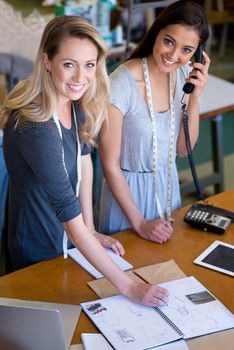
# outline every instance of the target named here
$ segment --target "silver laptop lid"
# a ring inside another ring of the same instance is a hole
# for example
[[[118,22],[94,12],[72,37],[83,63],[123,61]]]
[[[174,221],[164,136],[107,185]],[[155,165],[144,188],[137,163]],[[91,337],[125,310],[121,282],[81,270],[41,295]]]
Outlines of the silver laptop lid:
[[[0,350],[43,350],[41,349],[50,350],[67,350],[65,342],[61,317],[58,310],[41,309],[35,308],[4,305],[0,305]]]
[[[63,329],[63,333],[65,338],[66,348],[69,349],[70,344],[77,324],[81,310],[80,305],[68,304],[63,304],[50,302],[40,301],[33,301],[18,299],[8,298],[4,298],[0,297],[0,305],[4,305],[22,307],[37,309],[59,310],[62,319]]]

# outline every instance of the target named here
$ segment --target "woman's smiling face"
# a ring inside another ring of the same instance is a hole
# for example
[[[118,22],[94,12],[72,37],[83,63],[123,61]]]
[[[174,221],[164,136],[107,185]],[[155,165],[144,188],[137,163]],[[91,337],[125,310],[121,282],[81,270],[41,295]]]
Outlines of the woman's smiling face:
[[[80,99],[96,77],[96,69],[98,54],[98,50],[95,44],[90,39],[70,37],[62,42],[58,53],[54,56],[52,60],[49,60],[47,54],[44,54],[45,65],[50,72],[52,81],[56,91],[57,99],[61,99],[65,101],[70,100],[76,100]]]
[[[188,63],[196,50],[199,44],[200,39],[198,32],[193,29],[193,27],[185,26],[178,24],[168,25],[168,26],[161,30],[157,36],[153,49],[152,56],[154,62],[159,70],[163,72],[169,72],[181,67]]]

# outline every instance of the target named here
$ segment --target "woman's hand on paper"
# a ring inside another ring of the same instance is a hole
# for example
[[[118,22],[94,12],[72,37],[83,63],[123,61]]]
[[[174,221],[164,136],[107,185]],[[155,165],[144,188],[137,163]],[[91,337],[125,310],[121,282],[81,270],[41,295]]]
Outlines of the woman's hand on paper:
[[[156,285],[140,283],[134,282],[134,285],[131,287],[129,292],[125,294],[129,299],[133,301],[143,305],[152,307],[157,306],[167,305],[168,299],[168,295],[169,295],[167,290],[161,287]]]
[[[117,255],[122,256],[125,254],[125,250],[122,244],[116,239],[108,235],[102,234],[95,231],[94,234],[94,235],[102,246],[108,248],[112,249]]]
[[[170,221],[165,220],[164,224],[159,217],[158,219],[146,220],[144,219],[141,224],[138,233],[142,238],[155,242],[162,244],[163,243],[170,239],[173,233],[173,228]]]

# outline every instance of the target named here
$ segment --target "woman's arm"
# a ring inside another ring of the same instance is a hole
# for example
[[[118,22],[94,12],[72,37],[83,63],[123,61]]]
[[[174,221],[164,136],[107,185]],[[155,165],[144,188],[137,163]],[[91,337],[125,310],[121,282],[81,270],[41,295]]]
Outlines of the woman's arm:
[[[191,71],[189,79],[185,82],[190,82],[194,84],[195,88],[191,94],[191,95],[187,96],[185,101],[187,105],[187,109],[186,109],[185,113],[188,117],[188,123],[191,145],[192,149],[197,141],[199,133],[199,112],[202,92],[208,80],[208,72],[210,60],[207,54],[204,51],[203,54],[205,60],[205,64],[199,63],[194,63],[193,67],[197,69]],[[187,151],[186,146],[184,134],[183,124],[182,122],[179,135],[177,143],[177,152],[178,156],[183,157],[187,155]],[[196,76],[198,79],[192,79],[191,76]]]
[[[126,273],[121,270],[106,253],[101,245],[87,227],[84,222],[81,214],[75,218],[64,223],[64,228],[75,247],[77,247],[81,252],[104,276],[112,282],[121,293],[130,299],[138,303],[148,306],[162,305],[164,303],[168,301],[168,294],[165,289],[155,285],[141,283],[137,283],[131,280]]]
[[[119,110],[110,104],[108,114],[109,118],[108,122],[102,128],[100,136],[100,156],[102,163],[105,176],[111,190],[113,194],[135,231],[142,237],[159,243],[163,243],[170,238],[173,231],[171,224],[168,222],[162,223],[160,219],[149,220],[145,220],[142,214],[133,199],[132,195],[120,168],[120,158],[122,134],[123,116]]]
[[[93,168],[92,163],[91,156],[92,155],[88,154],[86,155],[82,155],[81,160],[81,179],[79,193],[79,198],[80,204],[82,211],[83,219],[85,224],[89,229],[89,230],[93,231],[95,230],[94,226],[93,217],[92,195],[93,175]]]

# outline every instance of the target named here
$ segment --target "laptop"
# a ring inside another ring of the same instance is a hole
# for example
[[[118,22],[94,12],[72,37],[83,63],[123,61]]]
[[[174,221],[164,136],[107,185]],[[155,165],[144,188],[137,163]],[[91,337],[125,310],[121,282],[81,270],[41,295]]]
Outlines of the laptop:
[[[5,298],[0,298],[0,350],[68,350],[80,313],[80,307],[76,305],[55,304],[51,303],[30,302],[21,300],[10,299],[6,299],[7,301],[1,302]],[[67,324],[63,323],[67,320]],[[12,302],[9,305],[9,300]]]

